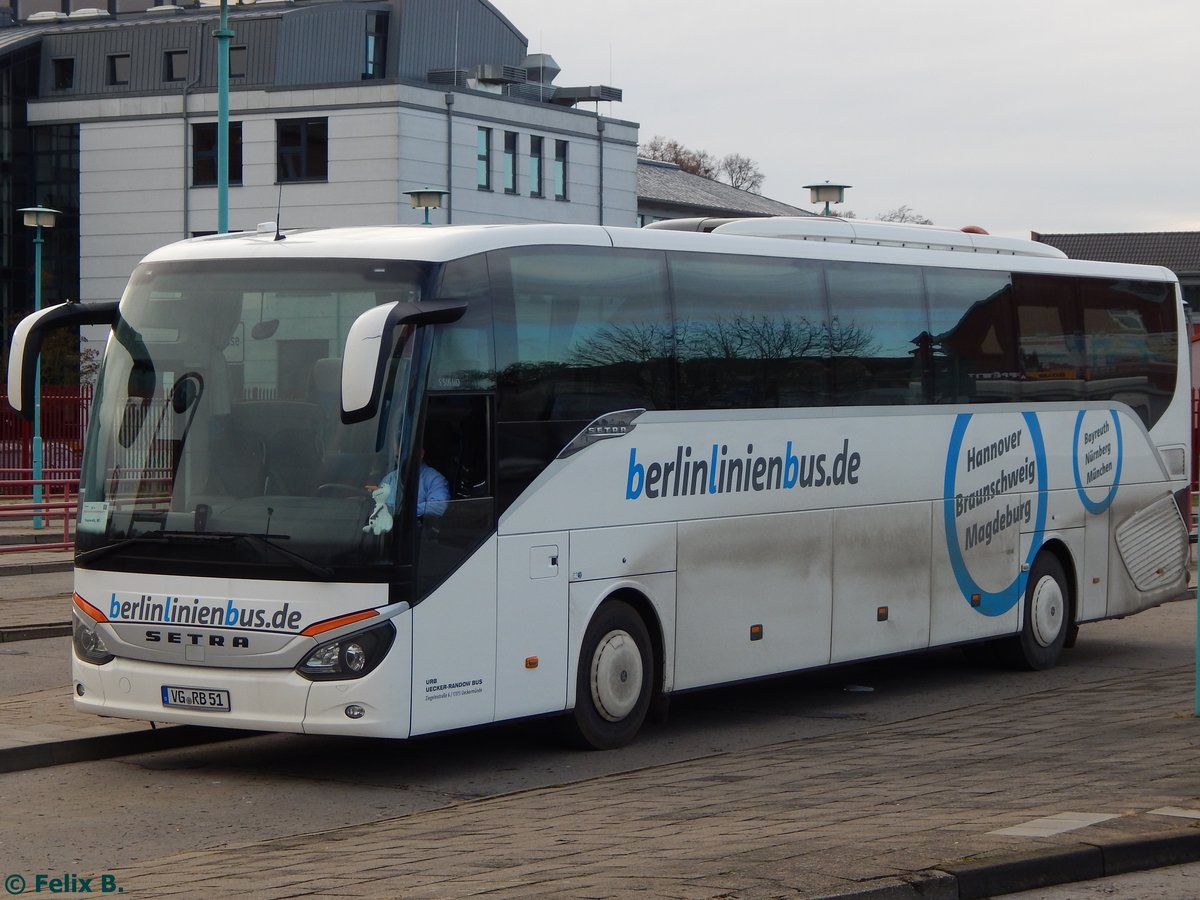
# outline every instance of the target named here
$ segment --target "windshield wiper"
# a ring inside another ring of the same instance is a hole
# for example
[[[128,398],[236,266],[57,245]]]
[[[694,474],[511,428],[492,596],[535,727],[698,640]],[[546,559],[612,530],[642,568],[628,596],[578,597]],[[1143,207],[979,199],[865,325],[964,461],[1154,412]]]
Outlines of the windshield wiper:
[[[263,535],[251,533],[223,532],[157,531],[123,539],[111,544],[76,554],[77,564],[93,561],[132,544],[150,542],[187,543],[243,541],[259,549],[269,549],[286,558],[305,571],[326,582],[334,580],[335,574],[332,568],[321,565],[274,542],[272,538],[287,539],[286,535]]]
[[[77,553],[75,559],[77,563],[87,563],[101,558],[135,543],[154,542],[159,542],[163,540],[163,532],[150,532],[146,534],[122,539],[113,543],[89,550]]]
[[[273,535],[269,536],[251,533],[223,532],[201,532],[203,536],[212,535],[218,538],[246,541],[256,547],[270,549],[290,560],[306,571],[324,581],[334,581],[334,569],[319,564],[274,542],[271,538],[287,539],[287,535]]]

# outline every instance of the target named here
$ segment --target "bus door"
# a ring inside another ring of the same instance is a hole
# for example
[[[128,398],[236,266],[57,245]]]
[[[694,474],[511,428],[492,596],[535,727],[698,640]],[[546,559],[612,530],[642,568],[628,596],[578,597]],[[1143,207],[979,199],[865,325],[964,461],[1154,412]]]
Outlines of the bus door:
[[[496,544],[494,536],[495,508],[490,447],[492,397],[486,393],[429,395],[416,451],[422,459],[408,489],[416,505],[404,514],[416,514],[416,582],[414,588],[412,655],[412,735],[492,722],[495,710]]]

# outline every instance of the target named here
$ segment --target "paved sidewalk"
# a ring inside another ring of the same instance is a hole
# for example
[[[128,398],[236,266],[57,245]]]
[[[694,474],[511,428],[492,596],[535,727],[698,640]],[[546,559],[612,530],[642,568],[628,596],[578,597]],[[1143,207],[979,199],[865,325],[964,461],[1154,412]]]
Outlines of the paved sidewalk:
[[[1200,723],[1192,714],[1192,671],[1182,666],[1074,691],[1048,691],[1020,704],[1007,702],[938,714],[854,734],[798,741],[472,802],[365,825],[177,855],[111,871],[127,895],[184,898],[228,894],[258,898],[321,896],[432,898],[615,897],[717,898],[966,898],[1200,857]]]

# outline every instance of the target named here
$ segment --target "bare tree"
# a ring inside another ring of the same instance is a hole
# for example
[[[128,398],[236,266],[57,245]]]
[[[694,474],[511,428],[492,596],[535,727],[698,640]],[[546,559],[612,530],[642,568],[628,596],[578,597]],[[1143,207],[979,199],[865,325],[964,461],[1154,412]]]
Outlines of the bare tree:
[[[657,135],[648,142],[639,146],[639,155],[644,158],[673,163],[686,172],[717,181],[722,181],[736,188],[754,193],[759,193],[765,177],[754,160],[741,154],[733,153],[719,159],[706,151],[689,149],[676,140]]]
[[[760,193],[762,184],[765,177],[753,159],[740,154],[734,153],[726,156],[720,161],[719,168],[724,180],[733,187],[753,193]]]
[[[683,171],[713,180],[719,175],[719,162],[706,151],[689,149],[676,140],[655,136],[651,141],[639,148],[640,155],[645,158],[673,163],[679,166]]]
[[[911,207],[906,204],[885,213],[879,214],[878,220],[884,222],[905,223],[909,224],[928,225],[935,224],[932,220],[915,212]]]

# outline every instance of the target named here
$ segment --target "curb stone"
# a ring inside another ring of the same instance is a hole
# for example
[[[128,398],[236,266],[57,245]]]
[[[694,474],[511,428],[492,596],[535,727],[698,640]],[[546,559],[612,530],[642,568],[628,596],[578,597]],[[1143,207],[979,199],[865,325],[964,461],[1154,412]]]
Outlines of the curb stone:
[[[263,733],[184,725],[169,725],[158,728],[11,747],[0,749],[0,774],[110,758],[203,744],[235,740],[246,737],[258,736]]]
[[[55,573],[73,571],[74,567],[73,559],[58,561],[46,561],[27,563],[8,563],[0,564],[0,577]]]
[[[824,895],[814,900],[978,900],[1050,886],[1087,881],[1123,874],[1183,864],[1200,860],[1200,825],[1172,832],[1110,842],[1085,843],[1051,850],[952,863],[900,878],[891,878],[845,892]]]
[[[11,642],[68,636],[72,635],[72,627],[70,623],[48,623],[23,626],[0,627],[0,644]]]

